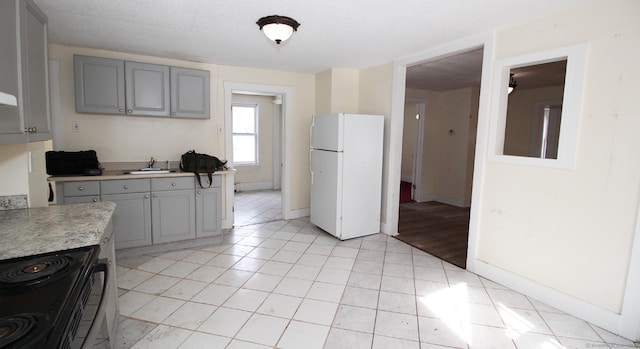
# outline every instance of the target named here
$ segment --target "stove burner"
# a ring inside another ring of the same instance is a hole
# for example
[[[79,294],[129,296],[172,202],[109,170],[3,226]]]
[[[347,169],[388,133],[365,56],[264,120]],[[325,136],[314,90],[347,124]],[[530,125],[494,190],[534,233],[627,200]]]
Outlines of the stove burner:
[[[41,314],[19,314],[15,315],[0,318],[0,348],[5,348],[21,346],[38,339],[42,334],[42,329],[46,321],[46,317]]]
[[[0,271],[0,288],[8,288],[16,286],[25,286],[37,284],[47,280],[57,279],[67,274],[65,269],[73,269],[68,267],[74,262],[74,259],[68,256],[61,256],[55,255],[24,261],[5,270]]]

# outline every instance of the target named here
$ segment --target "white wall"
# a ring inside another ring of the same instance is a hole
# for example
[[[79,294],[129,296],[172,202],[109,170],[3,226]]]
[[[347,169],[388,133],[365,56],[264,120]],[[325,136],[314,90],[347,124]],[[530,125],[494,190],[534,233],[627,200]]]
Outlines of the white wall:
[[[389,165],[389,154],[392,142],[400,142],[396,139],[392,140],[390,136],[391,118],[391,107],[393,75],[393,63],[385,64],[361,70],[359,75],[358,112],[364,114],[376,114],[385,116],[383,167],[382,200],[381,215],[381,223],[385,231],[384,225],[387,223],[387,217],[391,214],[390,210],[394,210],[390,203],[398,204],[399,196],[399,188],[400,178],[394,178],[390,176]],[[390,193],[395,193],[393,197],[388,198]],[[395,210],[397,215],[397,207],[396,205]],[[401,147],[401,143],[396,145]]]
[[[621,311],[637,217],[640,187],[640,122],[637,81],[640,71],[637,59],[640,55],[639,37],[640,33],[640,2],[629,0],[600,1],[579,7],[567,12],[497,31],[495,38],[495,58],[500,59],[575,44],[588,43],[586,77],[578,140],[577,165],[573,171],[514,165],[485,161],[481,197],[474,198],[479,204],[477,259],[493,267],[615,314]]]

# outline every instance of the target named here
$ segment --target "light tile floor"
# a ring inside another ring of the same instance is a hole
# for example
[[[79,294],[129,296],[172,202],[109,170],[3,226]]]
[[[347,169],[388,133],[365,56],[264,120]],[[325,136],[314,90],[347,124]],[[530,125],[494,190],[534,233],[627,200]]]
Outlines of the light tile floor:
[[[281,196],[281,191],[277,190],[262,190],[258,191],[248,191],[236,192],[234,195],[234,225],[237,227],[253,224],[270,222],[282,219]]]
[[[238,227],[224,235],[224,244],[119,259],[117,271],[120,290],[120,313],[117,348],[331,348],[536,348],[543,349],[566,348],[610,348],[633,347],[633,343],[509,289],[454,266],[383,234],[354,239],[342,242],[317,229],[304,218]]]

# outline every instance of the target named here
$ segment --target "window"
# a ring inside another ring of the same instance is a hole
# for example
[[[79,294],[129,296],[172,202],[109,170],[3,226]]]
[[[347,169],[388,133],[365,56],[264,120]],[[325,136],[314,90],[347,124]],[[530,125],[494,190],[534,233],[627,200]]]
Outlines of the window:
[[[257,148],[258,142],[258,127],[257,123],[258,109],[257,105],[239,104],[232,104],[232,130],[233,152],[233,165],[239,165],[258,164]]]
[[[578,127],[580,118],[587,45],[581,44],[507,58],[496,61],[493,81],[489,133],[489,149],[488,158],[493,161],[514,164],[552,168],[575,169],[578,138]],[[535,70],[546,71],[545,75],[553,75],[563,82],[552,88],[525,89],[524,83]],[[519,84],[512,94],[507,93],[511,73]]]

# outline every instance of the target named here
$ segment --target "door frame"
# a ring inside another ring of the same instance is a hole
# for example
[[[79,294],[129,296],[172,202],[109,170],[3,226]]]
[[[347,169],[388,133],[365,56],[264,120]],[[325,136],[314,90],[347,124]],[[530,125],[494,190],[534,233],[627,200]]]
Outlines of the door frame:
[[[282,141],[282,148],[281,195],[281,199],[282,215],[283,219],[287,219],[298,218],[293,213],[291,209],[291,152],[289,151],[291,142],[291,103],[289,103],[292,93],[292,88],[287,86],[268,85],[231,82],[223,82],[224,90],[224,115],[225,143],[225,157],[231,163],[233,163],[232,129],[232,119],[231,112],[232,96],[234,93],[243,94],[266,95],[271,96],[282,95],[281,121],[282,125],[281,130],[283,130],[281,137]],[[229,185],[233,186],[233,182]]]
[[[412,178],[411,199],[417,202],[421,202],[422,174],[424,150],[423,146],[424,144],[424,131],[426,115],[426,100],[420,98],[406,97],[405,99],[405,103],[415,103],[416,105],[417,112],[420,116],[418,123],[418,129],[416,133],[415,151],[414,152],[415,157],[413,163]]]

